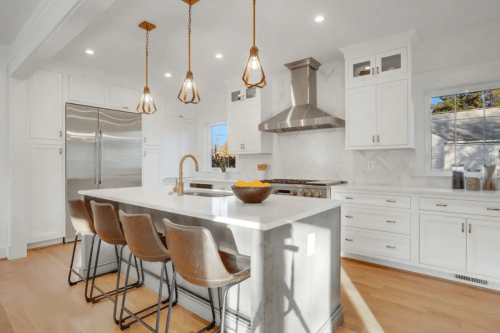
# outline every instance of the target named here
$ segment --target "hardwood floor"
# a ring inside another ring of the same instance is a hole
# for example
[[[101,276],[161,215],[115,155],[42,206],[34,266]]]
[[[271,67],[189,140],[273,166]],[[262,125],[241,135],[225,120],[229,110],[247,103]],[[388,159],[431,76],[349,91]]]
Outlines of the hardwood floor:
[[[403,333],[438,333],[469,333],[500,332],[500,293],[493,292],[460,284],[413,274],[343,258],[342,287],[342,303],[345,308],[345,323],[336,333]],[[57,245],[41,249],[31,250],[27,258],[14,261],[0,260],[0,332],[121,332],[111,318],[113,304],[107,300],[93,305],[85,302],[83,298],[84,283],[69,287],[66,281],[68,264],[71,256],[72,245]],[[171,332],[180,333],[196,332],[209,323],[179,306],[173,308]],[[145,287],[132,292],[127,305],[133,309],[140,309],[155,302],[158,295]],[[115,281],[113,275],[99,278],[99,284],[111,291]],[[127,332],[147,332],[144,328],[136,323]],[[162,311],[161,327],[165,327],[166,311]],[[151,325],[155,320],[153,315],[147,320]]]

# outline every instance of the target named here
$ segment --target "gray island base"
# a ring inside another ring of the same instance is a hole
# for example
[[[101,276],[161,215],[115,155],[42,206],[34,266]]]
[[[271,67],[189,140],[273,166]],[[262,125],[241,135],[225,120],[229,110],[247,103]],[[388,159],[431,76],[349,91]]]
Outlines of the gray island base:
[[[87,201],[110,202],[118,209],[131,213],[147,213],[151,215],[159,231],[163,232],[162,219],[167,218],[173,222],[184,225],[201,226],[209,229],[221,250],[251,256],[251,278],[229,292],[228,301],[227,332],[298,333],[334,332],[343,321],[343,308],[340,302],[340,202],[331,200],[272,196],[262,204],[243,204],[233,197],[215,198],[191,197],[172,197],[161,189],[158,197],[149,203],[146,197],[156,197],[148,189],[140,188],[141,193],[129,193],[134,199],[122,192],[118,195],[111,190],[80,191]],[[179,304],[196,314],[210,321],[211,315],[206,289],[195,287],[178,276],[179,292]],[[148,273],[145,286],[158,291],[158,278]],[[112,261],[114,248],[101,248],[102,255]],[[159,274],[160,266],[144,262],[144,268]],[[279,213],[286,219],[271,212],[289,205],[288,212]],[[83,248],[89,248],[89,238]],[[218,301],[216,296],[215,305],[218,313]],[[273,217],[266,220],[265,215]]]

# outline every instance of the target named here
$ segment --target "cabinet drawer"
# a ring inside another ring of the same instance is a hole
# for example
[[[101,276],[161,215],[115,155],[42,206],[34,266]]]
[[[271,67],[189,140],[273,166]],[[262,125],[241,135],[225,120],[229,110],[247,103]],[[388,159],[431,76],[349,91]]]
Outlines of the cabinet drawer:
[[[367,231],[342,228],[342,234],[341,241],[342,249],[352,252],[368,255],[375,255],[405,260],[410,260],[411,243],[410,239],[402,238],[395,236],[381,234]]]
[[[420,198],[420,209],[422,210],[455,213],[459,213],[475,215],[482,215],[487,216],[500,217],[500,202],[476,201],[448,199],[433,198]]]
[[[368,194],[364,194],[352,192],[335,192],[335,200],[346,200],[347,203],[375,206],[397,208],[402,208],[411,209],[411,196],[394,196],[390,195]]]
[[[361,228],[384,231],[395,233],[410,234],[410,229],[411,217],[410,213],[398,212],[383,210],[343,206],[342,209],[341,221],[342,225]]]

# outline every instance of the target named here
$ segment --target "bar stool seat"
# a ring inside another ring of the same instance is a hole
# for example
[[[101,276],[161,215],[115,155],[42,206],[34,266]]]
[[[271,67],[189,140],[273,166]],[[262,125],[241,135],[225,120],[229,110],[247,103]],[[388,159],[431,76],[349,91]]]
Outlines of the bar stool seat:
[[[251,258],[248,256],[238,254],[234,254],[222,251],[219,251],[219,254],[224,265],[226,269],[229,273],[233,275],[232,277],[232,281],[236,282],[250,277],[251,273],[250,271],[251,263]]]

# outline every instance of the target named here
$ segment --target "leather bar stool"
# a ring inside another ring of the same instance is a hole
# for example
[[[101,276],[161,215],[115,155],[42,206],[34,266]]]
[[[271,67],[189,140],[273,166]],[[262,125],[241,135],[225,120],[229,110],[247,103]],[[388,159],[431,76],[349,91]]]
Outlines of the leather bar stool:
[[[169,251],[167,250],[165,238],[161,238],[149,214],[127,214],[120,210],[119,214],[126,240],[131,252],[129,262],[132,255],[138,258],[142,261],[157,263],[162,263],[160,279],[158,302],[155,306],[157,307],[157,312],[156,327],[153,328],[142,320],[152,314],[142,317],[138,317],[137,313],[133,313],[125,307],[125,302],[127,293],[126,288],[123,295],[122,304],[120,315],[120,329],[128,328],[129,325],[124,326],[121,324],[124,311],[152,332],[159,332],[160,311],[167,308],[167,306],[163,307],[161,306],[168,301],[170,308],[177,303],[177,296],[175,302],[173,300],[174,289],[169,290],[169,296],[166,300],[162,301],[162,290],[165,279],[168,287],[170,286],[167,269],[167,263],[171,261]],[[125,286],[127,286],[130,270],[130,265],[127,271],[125,281]],[[176,288],[174,293],[178,294]]]
[[[177,272],[187,281],[197,286],[211,288],[223,288],[225,287],[221,312],[221,324],[219,328],[216,332],[224,332],[227,294],[230,288],[250,278],[251,274],[250,270],[251,264],[250,256],[236,255],[225,252],[219,250],[212,235],[208,229],[202,227],[186,226],[175,224],[167,219],[163,219],[164,223],[167,243],[174,267],[172,289],[177,284],[175,279]],[[170,322],[171,308],[169,307],[166,330],[168,332]],[[219,294],[219,305],[221,300]]]
[[[144,279],[144,275],[141,262],[141,268],[142,274],[140,274],[136,257],[135,264],[138,280],[135,284],[127,285],[120,288],[121,265],[123,260],[123,251],[127,243],[119,220],[113,205],[108,203],[98,203],[91,200],[91,205],[94,221],[95,229],[99,238],[97,252],[94,269],[94,276],[92,280],[92,284],[90,294],[90,298],[94,304],[105,297],[114,303],[114,309],[113,318],[118,325],[117,312],[118,295],[127,289],[137,288],[142,286]],[[116,288],[110,292],[105,292],[99,287],[95,283],[96,272],[98,265],[99,254],[102,241],[115,246],[115,250],[118,258],[118,268],[117,273]],[[94,288],[101,292],[99,296],[93,297],[93,290]],[[128,270],[132,264],[131,257],[128,262]],[[121,246],[119,253],[116,247]],[[123,320],[129,319],[129,316]]]

